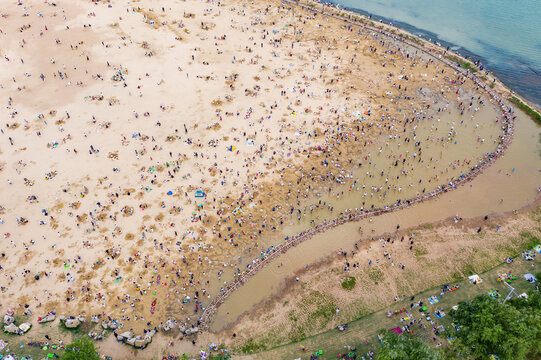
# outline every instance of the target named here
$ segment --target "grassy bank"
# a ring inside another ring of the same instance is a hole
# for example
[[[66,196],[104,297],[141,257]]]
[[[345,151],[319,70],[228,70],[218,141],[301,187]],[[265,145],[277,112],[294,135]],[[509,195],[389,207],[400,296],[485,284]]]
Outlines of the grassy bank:
[[[497,273],[513,272],[516,276],[517,291],[526,291],[529,285],[521,276],[526,272],[532,272],[537,275],[538,270],[531,268],[532,263],[522,260],[520,255],[524,249],[531,248],[540,242],[541,207],[526,213],[521,218],[482,220],[483,232],[477,234],[478,222],[473,221],[467,225],[442,224],[421,226],[415,230],[415,249],[408,252],[409,242],[396,242],[385,247],[386,251],[392,252],[395,265],[407,261],[408,271],[395,271],[391,264],[374,262],[372,266],[359,268],[347,274],[343,272],[343,259],[315,273],[312,277],[302,276],[304,282],[263,312],[256,315],[258,326],[242,328],[238,341],[232,347],[235,354],[250,354],[259,359],[297,357],[298,345],[314,347],[336,355],[344,345],[354,345],[368,351],[377,340],[377,335],[382,327],[391,328],[398,325],[394,319],[387,318],[387,312],[410,306],[409,296],[425,298],[439,294],[443,284],[459,284],[462,290],[442,300],[441,306],[447,311],[459,301],[470,299],[481,293],[487,293],[494,288],[505,294],[506,286],[497,279]],[[359,258],[348,258],[349,262],[367,262],[367,256],[374,260],[377,256],[375,248],[359,250]],[[473,274],[480,274],[485,280],[482,286],[471,286],[467,277]],[[349,322],[351,328],[345,332],[338,332],[335,326]],[[502,264],[502,260],[508,257],[518,258],[513,264]],[[391,301],[396,294],[400,294],[400,300]],[[332,313],[339,307],[340,312]]]
[[[337,354],[344,351],[344,346],[356,346],[360,355],[370,350],[376,350],[379,346],[378,334],[382,332],[382,328],[391,328],[404,325],[399,320],[407,316],[417,319],[421,318],[418,308],[410,309],[410,299],[408,298],[382,310],[372,313],[350,323],[347,331],[330,330],[323,333],[305,338],[301,341],[276,347],[272,349],[258,353],[263,347],[255,345],[254,339],[250,339],[252,346],[248,351],[238,351],[238,353],[250,354],[255,359],[300,358],[304,359],[315,351],[322,350],[323,354],[319,359],[335,359]],[[527,282],[522,276],[525,273],[533,271],[539,277],[538,270],[532,269],[531,264],[539,266],[540,260],[529,262],[517,257],[514,263],[500,265],[486,272],[479,274],[484,282],[474,286],[467,278],[450,284],[459,286],[459,290],[440,296],[441,286],[435,287],[415,294],[415,301],[424,299],[429,312],[433,314],[436,309],[443,309],[447,314],[457,302],[469,300],[480,294],[487,294],[496,290],[500,293],[503,298],[509,293],[509,288],[501,281],[497,281],[499,274],[506,273],[513,273],[517,278],[510,283],[518,294],[533,289],[534,285]],[[429,328],[419,330],[416,326],[413,335],[431,343],[433,334]],[[452,318],[448,316],[441,319],[436,319],[437,324],[441,325],[445,328],[451,327]],[[405,313],[389,318],[387,313],[406,307],[410,313]],[[432,305],[426,299],[435,295],[439,297],[439,303]],[[438,341],[446,343],[445,339],[442,335]],[[301,346],[306,347],[306,351],[299,351]]]
[[[541,115],[539,112],[532,108],[528,105],[518,98],[513,96],[509,98],[509,101],[516,105],[516,106],[522,110],[530,117],[539,124],[541,124]]]
[[[449,55],[448,58],[453,61],[457,63],[463,68],[472,72],[473,73],[477,72],[478,70],[473,64],[457,56],[451,55]]]

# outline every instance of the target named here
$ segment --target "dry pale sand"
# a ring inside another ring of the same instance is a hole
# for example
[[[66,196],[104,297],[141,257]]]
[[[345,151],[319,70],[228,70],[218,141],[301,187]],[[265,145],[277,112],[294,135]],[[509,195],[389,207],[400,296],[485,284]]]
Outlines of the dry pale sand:
[[[1,311],[11,307],[22,314],[25,304],[35,313],[107,315],[138,331],[172,318],[195,325],[208,299],[264,249],[281,240],[280,227],[309,217],[313,223],[351,204],[340,200],[354,189],[361,194],[354,207],[382,206],[417,195],[464,173],[485,154],[494,150],[501,134],[501,117],[489,99],[477,92],[475,84],[445,66],[385,37],[351,28],[336,20],[282,8],[279,2],[205,1],[32,1],[10,2],[0,9],[0,96],[2,103],[0,126],[0,231],[3,237],[0,277],[2,294]],[[199,189],[205,197],[195,197]]]

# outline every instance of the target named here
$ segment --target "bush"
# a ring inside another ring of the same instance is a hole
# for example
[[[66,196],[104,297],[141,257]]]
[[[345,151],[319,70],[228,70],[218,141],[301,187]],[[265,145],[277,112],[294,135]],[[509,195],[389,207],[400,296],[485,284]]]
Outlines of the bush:
[[[442,360],[444,359],[441,353],[427,344],[420,340],[407,335],[399,335],[389,332],[384,335],[381,347],[377,355],[377,360],[417,360],[421,359],[426,360]]]
[[[451,335],[456,337],[452,347],[460,358],[486,358],[492,354],[501,359],[513,359],[520,360],[533,359],[541,350],[541,304],[539,292],[531,292],[529,300],[513,299],[506,303],[501,303],[485,295],[476,296],[471,302],[460,302],[458,310],[449,312],[456,323],[460,325],[461,329]]]
[[[356,281],[355,277],[347,276],[343,282],[341,284],[344,289],[348,290],[352,290],[354,287],[356,283]]]
[[[101,360],[94,346],[94,344],[88,337],[84,337],[75,340],[69,345],[67,346],[65,351],[62,355],[60,359],[63,360],[83,360],[81,359],[90,360]]]

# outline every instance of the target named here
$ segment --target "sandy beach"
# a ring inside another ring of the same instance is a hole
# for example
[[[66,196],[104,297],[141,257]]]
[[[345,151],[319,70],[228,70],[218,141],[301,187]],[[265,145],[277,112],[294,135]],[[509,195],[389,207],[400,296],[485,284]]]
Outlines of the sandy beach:
[[[0,127],[0,231],[3,243],[0,261],[1,311],[40,315],[53,311],[59,314],[93,316],[103,321],[114,320],[138,334],[169,322],[185,330],[200,326],[204,308],[229,283],[250,269],[252,262],[292,234],[283,229],[312,227],[347,213],[387,207],[434,191],[464,176],[496,154],[508,133],[512,113],[507,113],[472,80],[410,46],[380,34],[275,1],[110,1],[13,1],[0,9],[0,96],[2,103]]]

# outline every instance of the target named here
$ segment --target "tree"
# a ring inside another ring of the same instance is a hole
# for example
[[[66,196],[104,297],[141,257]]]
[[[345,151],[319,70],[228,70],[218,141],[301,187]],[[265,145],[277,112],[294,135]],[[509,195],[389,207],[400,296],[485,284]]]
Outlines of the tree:
[[[528,302],[523,300],[514,300],[507,303],[502,303],[485,295],[479,295],[470,302],[459,303],[458,311],[451,311],[450,315],[454,318],[455,322],[460,326],[460,330],[453,334],[455,338],[453,345],[454,350],[462,357],[469,357],[485,359],[490,355],[496,355],[501,359],[515,359],[520,360],[529,358],[529,354],[537,352],[541,347],[539,343],[541,336],[541,313],[539,307],[539,295],[532,294],[532,300]]]
[[[382,341],[382,345],[378,352],[377,357],[378,360],[416,360],[420,359],[427,360],[442,360],[444,359],[441,353],[424,342],[420,340],[407,335],[398,335],[390,332],[386,333]]]
[[[98,360],[100,359],[94,346],[94,344],[88,337],[84,337],[75,340],[69,345],[66,348],[60,359],[63,360],[79,360],[83,359],[88,360]]]

